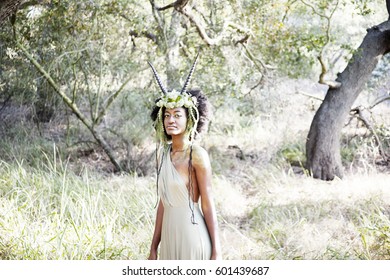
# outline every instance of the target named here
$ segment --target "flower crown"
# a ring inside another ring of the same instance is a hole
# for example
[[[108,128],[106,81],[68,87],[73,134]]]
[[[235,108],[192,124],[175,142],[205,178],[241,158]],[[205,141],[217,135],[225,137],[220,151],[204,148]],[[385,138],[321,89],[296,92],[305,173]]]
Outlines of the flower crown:
[[[170,109],[182,107],[189,108],[196,107],[197,105],[197,98],[193,96],[186,92],[181,93],[175,90],[169,92],[165,95],[161,97],[161,98],[156,104],[157,107],[164,107],[168,109]]]

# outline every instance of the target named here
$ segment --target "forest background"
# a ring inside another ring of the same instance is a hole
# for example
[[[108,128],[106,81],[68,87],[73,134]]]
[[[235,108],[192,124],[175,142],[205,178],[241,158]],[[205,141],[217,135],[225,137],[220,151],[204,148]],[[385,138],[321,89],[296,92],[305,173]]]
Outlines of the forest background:
[[[330,88],[334,87],[338,73],[343,71],[370,28],[389,19],[385,1],[347,0],[277,0],[181,1],[83,0],[79,1],[55,0],[19,1],[5,0],[0,3],[0,10],[5,9],[7,3],[18,2],[9,16],[1,21],[0,32],[0,259],[145,259],[148,255],[154,224],[156,199],[155,138],[149,115],[154,101],[160,93],[147,62],[152,62],[169,88],[180,87],[197,53],[200,57],[190,87],[203,89],[213,106],[213,116],[208,131],[199,141],[209,151],[213,170],[213,187],[217,208],[224,259],[390,259],[389,123],[390,61],[386,55],[379,62],[345,120],[340,139],[340,153],[344,176],[327,181],[316,179],[306,167],[306,141],[313,118]]]

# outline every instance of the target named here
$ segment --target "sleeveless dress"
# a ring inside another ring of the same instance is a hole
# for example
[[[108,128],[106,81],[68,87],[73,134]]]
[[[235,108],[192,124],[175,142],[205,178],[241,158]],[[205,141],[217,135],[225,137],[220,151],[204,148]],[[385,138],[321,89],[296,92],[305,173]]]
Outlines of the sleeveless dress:
[[[191,206],[194,205],[194,211],[195,225],[191,220],[192,213],[189,204],[189,197],[188,190],[181,176],[172,163],[170,154],[171,146],[164,150],[163,160],[159,177],[159,192],[164,208],[160,247],[160,260],[209,260],[211,256],[211,242],[205,221],[198,204],[191,201]]]

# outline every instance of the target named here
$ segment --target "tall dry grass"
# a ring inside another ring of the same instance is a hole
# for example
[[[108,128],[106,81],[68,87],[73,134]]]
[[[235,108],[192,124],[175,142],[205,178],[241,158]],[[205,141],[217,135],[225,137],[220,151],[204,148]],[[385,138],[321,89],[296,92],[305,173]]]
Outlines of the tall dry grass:
[[[147,254],[149,234],[154,224],[152,215],[154,202],[152,181],[148,178],[139,178],[130,175],[122,176],[109,175],[103,176],[96,173],[90,173],[86,168],[81,175],[77,175],[68,169],[66,162],[59,162],[51,158],[47,158],[40,168],[32,168],[20,163],[9,164],[0,160],[0,259],[69,259],[73,260],[88,259],[137,259],[142,258]]]

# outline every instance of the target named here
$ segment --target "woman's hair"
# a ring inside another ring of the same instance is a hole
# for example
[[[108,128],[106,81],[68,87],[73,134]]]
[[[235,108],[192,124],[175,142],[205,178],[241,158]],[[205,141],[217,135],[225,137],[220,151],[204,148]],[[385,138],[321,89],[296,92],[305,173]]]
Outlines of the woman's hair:
[[[195,118],[199,118],[198,119],[195,136],[201,133],[207,129],[210,118],[210,105],[206,96],[202,92],[202,91],[198,89],[195,89],[187,91],[191,96],[196,97],[197,103],[196,108],[198,109],[193,111],[194,115],[195,113]],[[161,98],[161,97],[156,100],[150,116],[154,123],[156,122],[160,108],[156,104]],[[185,109],[187,117],[191,116],[187,110],[193,110],[192,108],[186,108],[182,107]],[[164,131],[165,137],[169,140],[171,140],[171,136],[167,135],[164,127]],[[162,113],[164,116],[165,111],[165,107],[162,108]],[[196,115],[198,111],[199,112],[199,116]],[[187,125],[191,124],[187,121]]]

